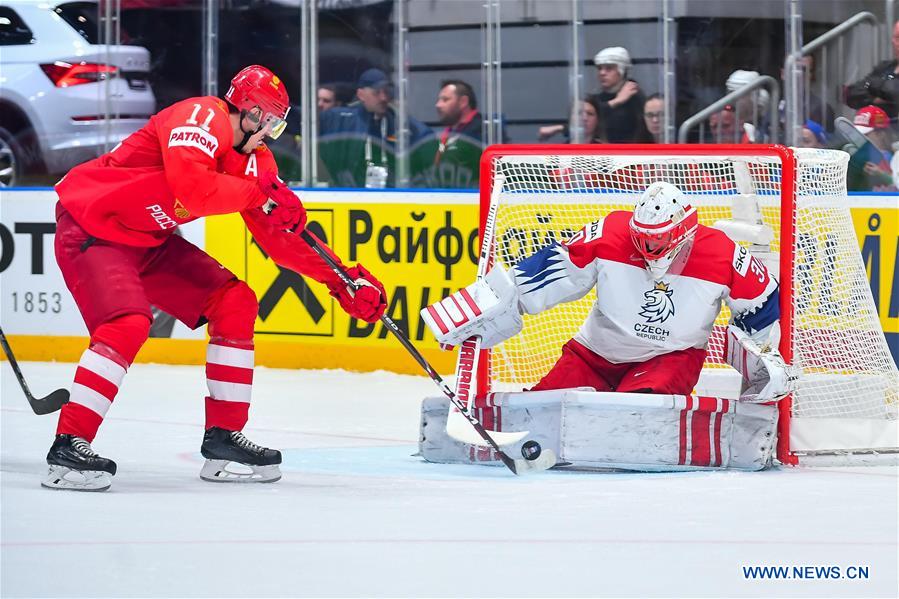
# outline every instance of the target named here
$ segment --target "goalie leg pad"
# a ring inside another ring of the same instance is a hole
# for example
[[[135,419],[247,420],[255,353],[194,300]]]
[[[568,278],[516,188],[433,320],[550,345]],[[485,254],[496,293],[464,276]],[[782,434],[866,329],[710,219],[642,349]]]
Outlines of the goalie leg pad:
[[[501,413],[497,420],[507,430],[528,430],[532,433],[516,445],[507,447],[509,454],[517,456],[525,442],[534,441],[555,452],[562,467],[578,470],[613,469],[662,472],[667,471],[721,469],[756,471],[770,467],[773,462],[778,414],[776,406],[748,404],[708,397],[599,392],[568,389],[551,391],[490,394],[478,403]],[[445,422],[448,404],[446,398],[429,398],[423,401],[420,452],[426,461],[446,463],[476,463],[499,464],[492,452],[456,442],[445,434]]]

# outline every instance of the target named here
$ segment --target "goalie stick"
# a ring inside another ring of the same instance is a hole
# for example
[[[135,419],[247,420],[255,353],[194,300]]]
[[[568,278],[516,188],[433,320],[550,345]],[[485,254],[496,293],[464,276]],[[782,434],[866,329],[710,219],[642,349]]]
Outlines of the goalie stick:
[[[34,413],[38,415],[45,415],[59,410],[69,399],[69,391],[65,389],[57,389],[46,396],[41,398],[34,397],[29,388],[20,369],[10,346],[1,328],[0,331],[0,342],[13,370],[16,377]]]
[[[555,465],[556,459],[554,452],[544,448],[535,459],[513,459],[504,452],[481,424],[466,408],[447,384],[414,346],[408,338],[386,314],[380,317],[381,322],[385,325],[437,385],[455,407],[459,409],[480,438],[481,442],[492,448],[500,460],[516,475],[545,470]],[[329,266],[351,290],[355,291],[359,287],[330,255],[320,247],[316,239],[304,230],[299,235]]]
[[[464,394],[464,399],[450,407],[447,418],[446,431],[449,436],[461,442],[485,447],[491,445],[465,424],[465,420],[471,421],[474,417],[470,410],[477,393],[477,376],[481,352],[481,336],[473,336],[462,343],[459,348],[456,371],[456,396]],[[497,198],[504,184],[504,177],[500,175],[496,177],[491,193],[476,277],[479,281],[486,275],[490,260],[490,252],[493,242],[493,232],[497,209]],[[491,440],[498,445],[506,445],[518,442],[529,434],[529,430],[517,432],[490,432]]]

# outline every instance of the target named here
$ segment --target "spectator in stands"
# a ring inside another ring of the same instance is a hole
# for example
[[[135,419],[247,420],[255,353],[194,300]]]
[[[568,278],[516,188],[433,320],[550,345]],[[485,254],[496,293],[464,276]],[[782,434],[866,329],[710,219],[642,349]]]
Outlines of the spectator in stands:
[[[892,33],[892,43],[894,59],[880,63],[863,79],[850,85],[847,89],[846,96],[846,102],[851,108],[860,109],[869,105],[873,105],[884,110],[891,119],[896,119],[899,114],[899,21],[895,22]]]
[[[606,137],[609,143],[628,143],[634,141],[641,126],[642,112],[645,100],[637,82],[627,76],[632,64],[628,51],[622,47],[608,47],[595,54],[594,60],[601,90],[598,96],[600,111],[600,120],[605,123]]]
[[[441,82],[435,106],[440,122],[446,128],[439,134],[439,143],[434,158],[434,172],[435,180],[431,184],[438,187],[449,188],[459,188],[478,187],[480,156],[483,150],[482,133],[483,118],[477,108],[477,99],[472,86],[462,80],[450,79]]]
[[[854,127],[869,140],[856,150],[851,157],[847,177],[847,187],[853,191],[895,191],[891,166],[893,134],[887,113],[878,106],[870,105],[859,109],[853,120]]]
[[[337,85],[332,83],[327,83],[319,86],[317,90],[317,107],[318,112],[345,105],[339,98]]]
[[[638,133],[636,140],[639,143],[663,143],[663,133],[665,104],[663,94],[656,93],[648,97],[644,103],[643,112],[643,125]]]
[[[590,95],[580,102],[578,113],[579,124],[582,130],[582,143],[607,143],[601,114],[600,102],[595,95]],[[538,140],[543,141],[560,133],[567,138],[567,143],[571,143],[571,137],[568,124],[546,125],[538,128]]]
[[[768,132],[768,108],[770,100],[769,93],[764,89],[758,89],[737,100],[734,105],[735,120],[740,122],[749,143],[762,140],[762,135]],[[761,75],[756,71],[735,70],[728,78],[725,84],[727,94],[738,90],[751,83]]]
[[[710,143],[754,143],[754,139],[752,135],[755,131],[753,126],[749,123],[745,123],[737,114],[734,106],[729,104],[720,111],[711,115],[709,120],[711,133]]]
[[[816,93],[820,88],[813,85],[816,80],[815,69],[815,63],[813,55],[807,55],[799,59],[799,65],[806,74],[805,79],[807,86],[804,96],[804,108],[802,118],[808,119],[821,124],[826,132],[832,132],[834,128],[835,113],[832,107]],[[786,103],[784,92],[778,105],[781,123],[781,130],[785,130],[786,125],[785,121]],[[781,80],[785,81],[785,71],[781,67]]]
[[[808,119],[803,125],[801,137],[799,143],[799,147],[816,148],[826,148],[828,141],[827,135],[822,125],[815,121]]]
[[[361,73],[356,90],[357,101],[343,107],[338,107],[323,111],[319,116],[319,155],[330,182],[338,186],[380,188],[395,186],[395,169],[397,129],[397,114],[390,105],[392,86],[385,73],[376,67]],[[407,124],[410,149],[420,144],[429,136],[433,139],[433,132],[424,124],[410,117]]]

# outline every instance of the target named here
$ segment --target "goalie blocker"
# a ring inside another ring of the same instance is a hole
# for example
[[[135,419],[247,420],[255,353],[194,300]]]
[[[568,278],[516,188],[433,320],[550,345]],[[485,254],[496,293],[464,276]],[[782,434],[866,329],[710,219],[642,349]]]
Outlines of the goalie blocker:
[[[591,389],[565,389],[552,391],[491,393],[475,402],[483,423],[492,421],[496,430],[530,430],[528,438],[508,448],[508,453],[535,457],[544,449],[552,449],[558,457],[557,467],[579,470],[612,469],[661,472],[668,471],[728,469],[754,471],[769,468],[773,463],[778,415],[777,406],[746,403],[713,397],[606,392],[596,392]],[[501,465],[490,450],[460,443],[447,436],[445,429],[448,407],[446,397],[431,397],[422,401],[419,452],[426,461],[440,463],[474,463]]]

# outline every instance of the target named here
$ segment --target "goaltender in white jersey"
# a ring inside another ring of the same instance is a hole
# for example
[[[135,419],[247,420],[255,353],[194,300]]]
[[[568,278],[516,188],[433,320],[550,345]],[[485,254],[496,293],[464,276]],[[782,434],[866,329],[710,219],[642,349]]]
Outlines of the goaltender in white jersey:
[[[633,212],[617,211],[584,227],[565,244],[553,243],[518,263],[509,273],[497,266],[477,282],[422,311],[423,317],[441,344],[456,346],[472,336],[480,336],[484,347],[491,347],[517,334],[522,327],[521,313],[537,314],[560,303],[580,299],[595,286],[598,298],[577,335],[562,347],[560,359],[532,390],[590,387],[604,391],[691,395],[705,360],[709,337],[724,300],[733,314],[727,333],[727,361],[743,374],[742,400],[761,402],[779,399],[789,393],[793,376],[779,354],[779,286],[762,263],[721,231],[699,224],[696,210],[676,186],[658,181],[645,189]]]

